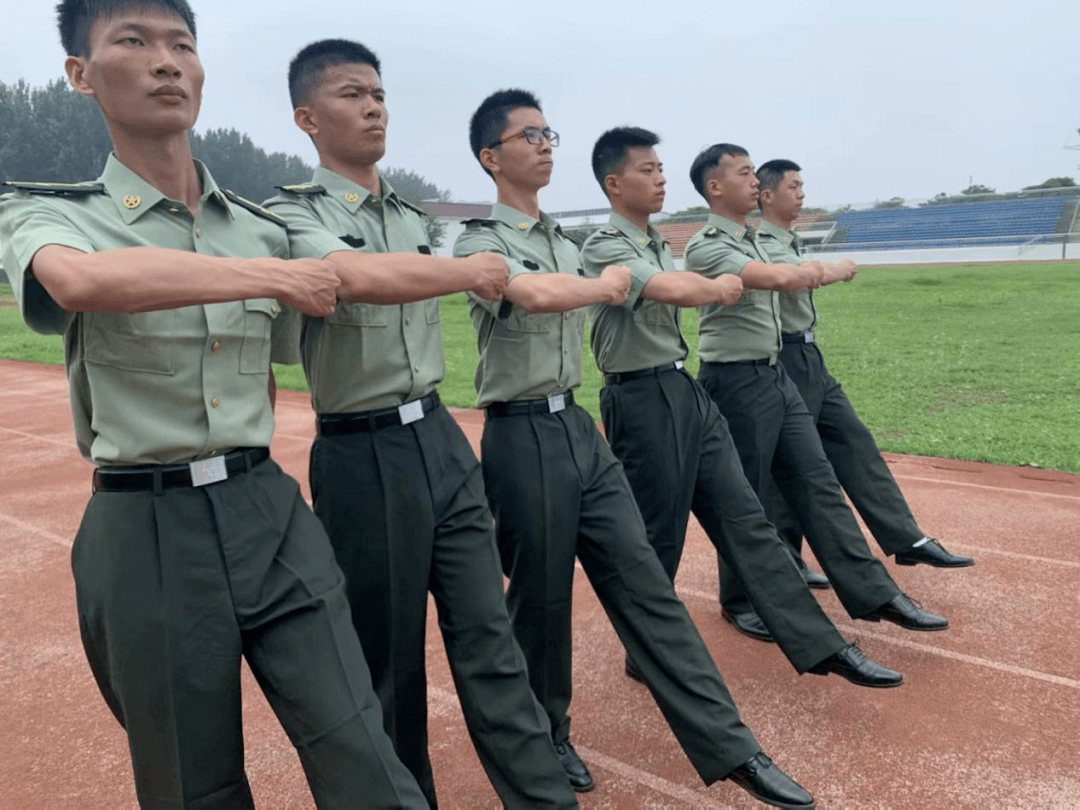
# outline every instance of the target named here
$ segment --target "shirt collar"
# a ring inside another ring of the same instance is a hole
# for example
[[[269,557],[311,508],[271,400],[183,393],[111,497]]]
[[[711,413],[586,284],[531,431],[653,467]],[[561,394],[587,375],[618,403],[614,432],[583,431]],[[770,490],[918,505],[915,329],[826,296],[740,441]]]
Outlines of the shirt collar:
[[[556,232],[561,233],[561,229],[555,220],[542,212],[540,219],[536,219],[516,209],[501,203],[496,202],[492,207],[491,219],[502,222],[511,228],[523,234],[528,234],[537,226],[543,225]]]
[[[640,247],[646,247],[653,243],[657,246],[662,246],[666,242],[650,222],[648,229],[644,231],[634,223],[621,215],[613,212],[609,217],[609,224],[616,228]]]
[[[710,213],[706,225],[708,227],[715,227],[737,240],[742,240],[748,238],[752,239],[752,230],[746,225],[734,221],[715,213]]]
[[[392,202],[396,205],[401,205],[397,194],[389,182],[381,174],[379,177],[381,194],[377,197],[366,188],[343,176],[327,168],[320,166],[315,169],[312,182],[322,186],[330,196],[346,207],[354,215],[369,199],[380,200],[384,203]]]
[[[121,162],[114,153],[110,153],[104,170],[99,180],[105,187],[107,193],[117,207],[123,221],[129,225],[136,221],[147,212],[163,201],[171,207],[183,206],[183,203],[169,199],[160,191]],[[206,167],[201,161],[193,160],[198,173],[202,190],[200,197],[200,205],[209,198],[214,200],[232,217],[230,204]]]
[[[759,232],[770,235],[785,245],[790,245],[796,238],[794,233],[786,230],[775,224],[763,218],[758,228]]]

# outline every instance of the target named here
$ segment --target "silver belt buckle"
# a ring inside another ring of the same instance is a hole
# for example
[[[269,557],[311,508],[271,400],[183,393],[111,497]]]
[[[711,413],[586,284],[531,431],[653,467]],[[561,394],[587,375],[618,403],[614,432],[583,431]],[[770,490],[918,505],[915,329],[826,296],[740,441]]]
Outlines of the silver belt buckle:
[[[403,426],[423,419],[425,415],[424,413],[422,400],[418,399],[398,406],[399,417]]]
[[[814,331],[808,331],[803,335],[805,343],[814,343]]]
[[[565,410],[566,406],[565,400],[565,396],[562,392],[558,394],[547,396],[549,409],[549,413],[556,413]]]
[[[674,367],[676,370],[680,370],[684,368],[684,362],[680,360],[676,360],[674,364]]]
[[[190,462],[189,467],[193,487],[200,487],[226,480],[229,478],[224,454],[211,458]]]

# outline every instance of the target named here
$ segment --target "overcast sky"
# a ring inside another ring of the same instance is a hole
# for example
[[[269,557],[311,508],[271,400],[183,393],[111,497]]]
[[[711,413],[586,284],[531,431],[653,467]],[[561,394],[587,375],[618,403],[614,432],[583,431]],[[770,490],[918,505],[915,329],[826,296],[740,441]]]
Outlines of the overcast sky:
[[[882,4],[860,0],[783,0],[746,4],[685,0],[619,3],[515,0],[388,2],[309,0],[192,0],[207,79],[199,128],[236,127],[268,151],[294,152],[314,164],[314,149],[292,124],[285,79],[288,61],[300,47],[316,39],[338,36],[360,40],[380,55],[390,111],[389,148],[383,164],[416,170],[463,202],[491,200],[494,187],[468,152],[467,121],[482,98],[499,87],[521,86],[539,95],[549,124],[562,135],[551,186],[540,197],[547,211],[604,206],[605,201],[588,168],[591,145],[604,129],[623,123],[651,128],[664,138],[659,150],[669,180],[666,211],[701,203],[686,174],[697,151],[719,140],[744,145],[757,163],[783,156],[801,163],[810,205],[956,193],[974,181],[1006,192],[1059,175],[1080,177],[1080,154],[1062,146],[1080,143],[1080,58],[1077,53],[1080,5],[1067,1],[919,0]],[[53,0],[0,0],[5,36],[0,51],[0,81],[42,85],[62,74],[63,57],[52,19]]]

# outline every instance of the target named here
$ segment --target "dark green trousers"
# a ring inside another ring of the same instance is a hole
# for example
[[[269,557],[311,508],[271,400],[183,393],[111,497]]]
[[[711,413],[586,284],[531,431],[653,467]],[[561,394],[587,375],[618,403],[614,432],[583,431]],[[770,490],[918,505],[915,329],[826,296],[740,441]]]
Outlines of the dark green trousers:
[[[415,780],[394,754],[350,616],[342,578],[323,529],[301,497],[297,483],[270,460],[241,475],[204,487],[128,493],[97,492],[89,503],[72,550],[81,631],[90,666],[108,705],[127,731],[139,804],[157,810],[236,810],[253,807],[243,763],[240,678],[241,659],[245,658],[301,759],[318,808],[427,808]]]
[[[316,514],[322,519],[345,577],[352,614],[382,706],[385,726],[399,756],[416,778],[433,808],[437,803],[428,750],[425,648],[428,593],[433,594],[446,653],[470,736],[486,773],[507,808],[577,807],[576,799],[554,752],[545,715],[531,692],[524,659],[511,630],[504,599],[502,573],[478,461],[453,418],[441,405],[417,422],[348,435],[317,438],[312,448],[310,474]]]
[[[622,468],[599,433],[591,416],[578,406],[558,412],[487,418],[482,441],[482,466],[505,572],[511,578],[507,597],[512,624],[527,659],[530,683],[548,715],[552,736],[557,742],[569,736],[570,720],[567,713],[571,698],[571,602],[575,555],[579,560],[621,641],[645,677],[660,708],[689,759],[706,784],[722,779],[761,749],[751,733],[742,723],[722,678],[647,539],[644,525]]]
[[[674,370],[602,388],[600,402],[607,439],[623,466],[646,525],[649,539],[670,579],[674,581],[684,543],[689,514],[692,510],[724,562],[746,586],[749,599],[792,664],[801,673],[845,647],[846,642],[816,602],[765,515],[757,496],[747,481],[723,415],[686,370]]]
[[[872,434],[861,421],[840,385],[829,373],[816,343],[785,343],[779,358],[786,372],[796,386],[814,421],[826,455],[842,487],[882,550],[889,556],[908,548],[924,536],[877,446]],[[801,547],[803,534],[801,523],[777,491],[768,504],[769,512],[783,538],[797,555]]]
[[[872,555],[842,492],[823,449],[809,412],[782,366],[759,363],[702,363],[698,380],[726,418],[749,482],[764,503],[773,478],[786,500],[793,505],[805,529],[809,543],[849,615],[856,618],[866,615],[892,599],[900,592],[880,561]],[[745,612],[753,607],[740,580],[720,559],[720,600],[730,611]]]

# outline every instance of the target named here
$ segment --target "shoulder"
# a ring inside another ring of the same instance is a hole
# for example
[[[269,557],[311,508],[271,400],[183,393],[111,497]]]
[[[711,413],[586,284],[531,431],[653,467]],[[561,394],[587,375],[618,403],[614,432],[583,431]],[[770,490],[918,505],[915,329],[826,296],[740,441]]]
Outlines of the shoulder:
[[[7,181],[2,184],[4,189],[23,192],[34,195],[61,197],[83,197],[105,193],[105,187],[103,183],[91,181],[87,182],[65,183],[55,183],[12,181]]]
[[[320,195],[327,193],[325,187],[315,183],[308,182],[306,183],[287,185],[279,185],[274,187],[285,193],[289,194],[305,196]]]
[[[229,190],[222,191],[229,200],[229,201],[243,208],[256,215],[283,227],[287,226],[287,222],[284,218],[264,207]]]
[[[498,220],[493,219],[471,218],[462,221],[462,225],[464,225],[467,230],[474,230],[482,228],[495,229],[500,224]]]

